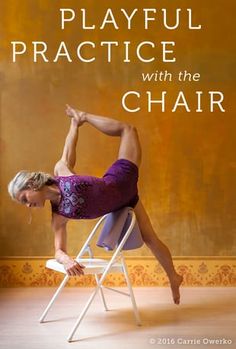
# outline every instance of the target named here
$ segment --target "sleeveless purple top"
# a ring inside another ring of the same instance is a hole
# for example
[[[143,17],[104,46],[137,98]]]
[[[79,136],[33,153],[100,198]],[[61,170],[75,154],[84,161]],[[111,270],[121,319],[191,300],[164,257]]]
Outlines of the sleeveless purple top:
[[[112,165],[101,178],[92,176],[82,175],[60,176],[54,177],[55,181],[59,188],[61,193],[61,199],[59,204],[57,205],[51,203],[53,212],[71,219],[87,219],[99,217],[107,213],[115,211],[126,206],[135,207],[139,199],[137,186],[138,176],[138,167],[130,161],[125,159],[120,159],[115,162]]]

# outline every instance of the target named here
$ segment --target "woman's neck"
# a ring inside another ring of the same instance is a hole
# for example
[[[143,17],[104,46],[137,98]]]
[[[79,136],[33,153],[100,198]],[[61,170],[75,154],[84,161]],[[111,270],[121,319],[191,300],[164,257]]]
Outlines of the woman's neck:
[[[53,204],[59,204],[61,198],[61,194],[60,190],[56,184],[52,184],[54,185],[45,186],[44,188],[45,192],[45,196],[46,200],[50,200]]]

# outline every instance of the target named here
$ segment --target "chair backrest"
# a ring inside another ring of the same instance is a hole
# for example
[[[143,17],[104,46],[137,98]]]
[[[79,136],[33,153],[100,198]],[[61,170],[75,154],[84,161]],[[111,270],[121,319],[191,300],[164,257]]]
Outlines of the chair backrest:
[[[90,257],[93,257],[92,251],[90,245],[90,244],[98,229],[100,227],[102,223],[104,224],[108,214],[107,214],[102,217],[99,220],[89,235],[81,249],[76,258],[78,259],[82,257],[86,252],[89,253]],[[130,224],[129,225],[127,230],[122,239],[116,247],[112,258],[115,256],[114,260],[115,260],[122,250],[123,247],[130,235],[134,227],[136,221],[136,217],[133,209],[129,208],[128,212],[131,216]]]

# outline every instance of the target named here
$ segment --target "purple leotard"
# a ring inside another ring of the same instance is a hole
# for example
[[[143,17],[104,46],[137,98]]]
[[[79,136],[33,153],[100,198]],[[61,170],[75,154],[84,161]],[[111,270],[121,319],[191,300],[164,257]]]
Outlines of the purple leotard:
[[[115,211],[126,206],[135,207],[139,199],[137,186],[138,176],[138,167],[132,162],[126,159],[117,159],[101,178],[90,176],[81,175],[61,176],[56,176],[55,180],[61,192],[61,199],[58,205],[52,204],[52,211],[60,215],[73,219],[87,219],[99,217],[107,213]]]

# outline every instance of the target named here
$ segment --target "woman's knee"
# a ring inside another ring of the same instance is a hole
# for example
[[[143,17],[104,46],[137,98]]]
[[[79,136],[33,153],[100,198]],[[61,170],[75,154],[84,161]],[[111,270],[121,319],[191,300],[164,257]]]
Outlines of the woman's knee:
[[[141,148],[136,128],[132,125],[126,123],[122,129],[121,136],[121,141],[120,145],[118,158],[122,158],[127,159],[133,162],[138,166],[140,165],[141,161]]]
[[[137,134],[138,133],[136,127],[133,125],[128,123],[124,123],[123,125],[123,129],[122,132],[125,133],[129,132],[133,132]]]
[[[139,137],[137,129],[134,125],[126,123],[124,126],[124,127],[121,134],[121,138],[128,139],[130,140],[130,143],[133,139],[133,143],[136,144],[141,152],[140,142],[139,141]]]

